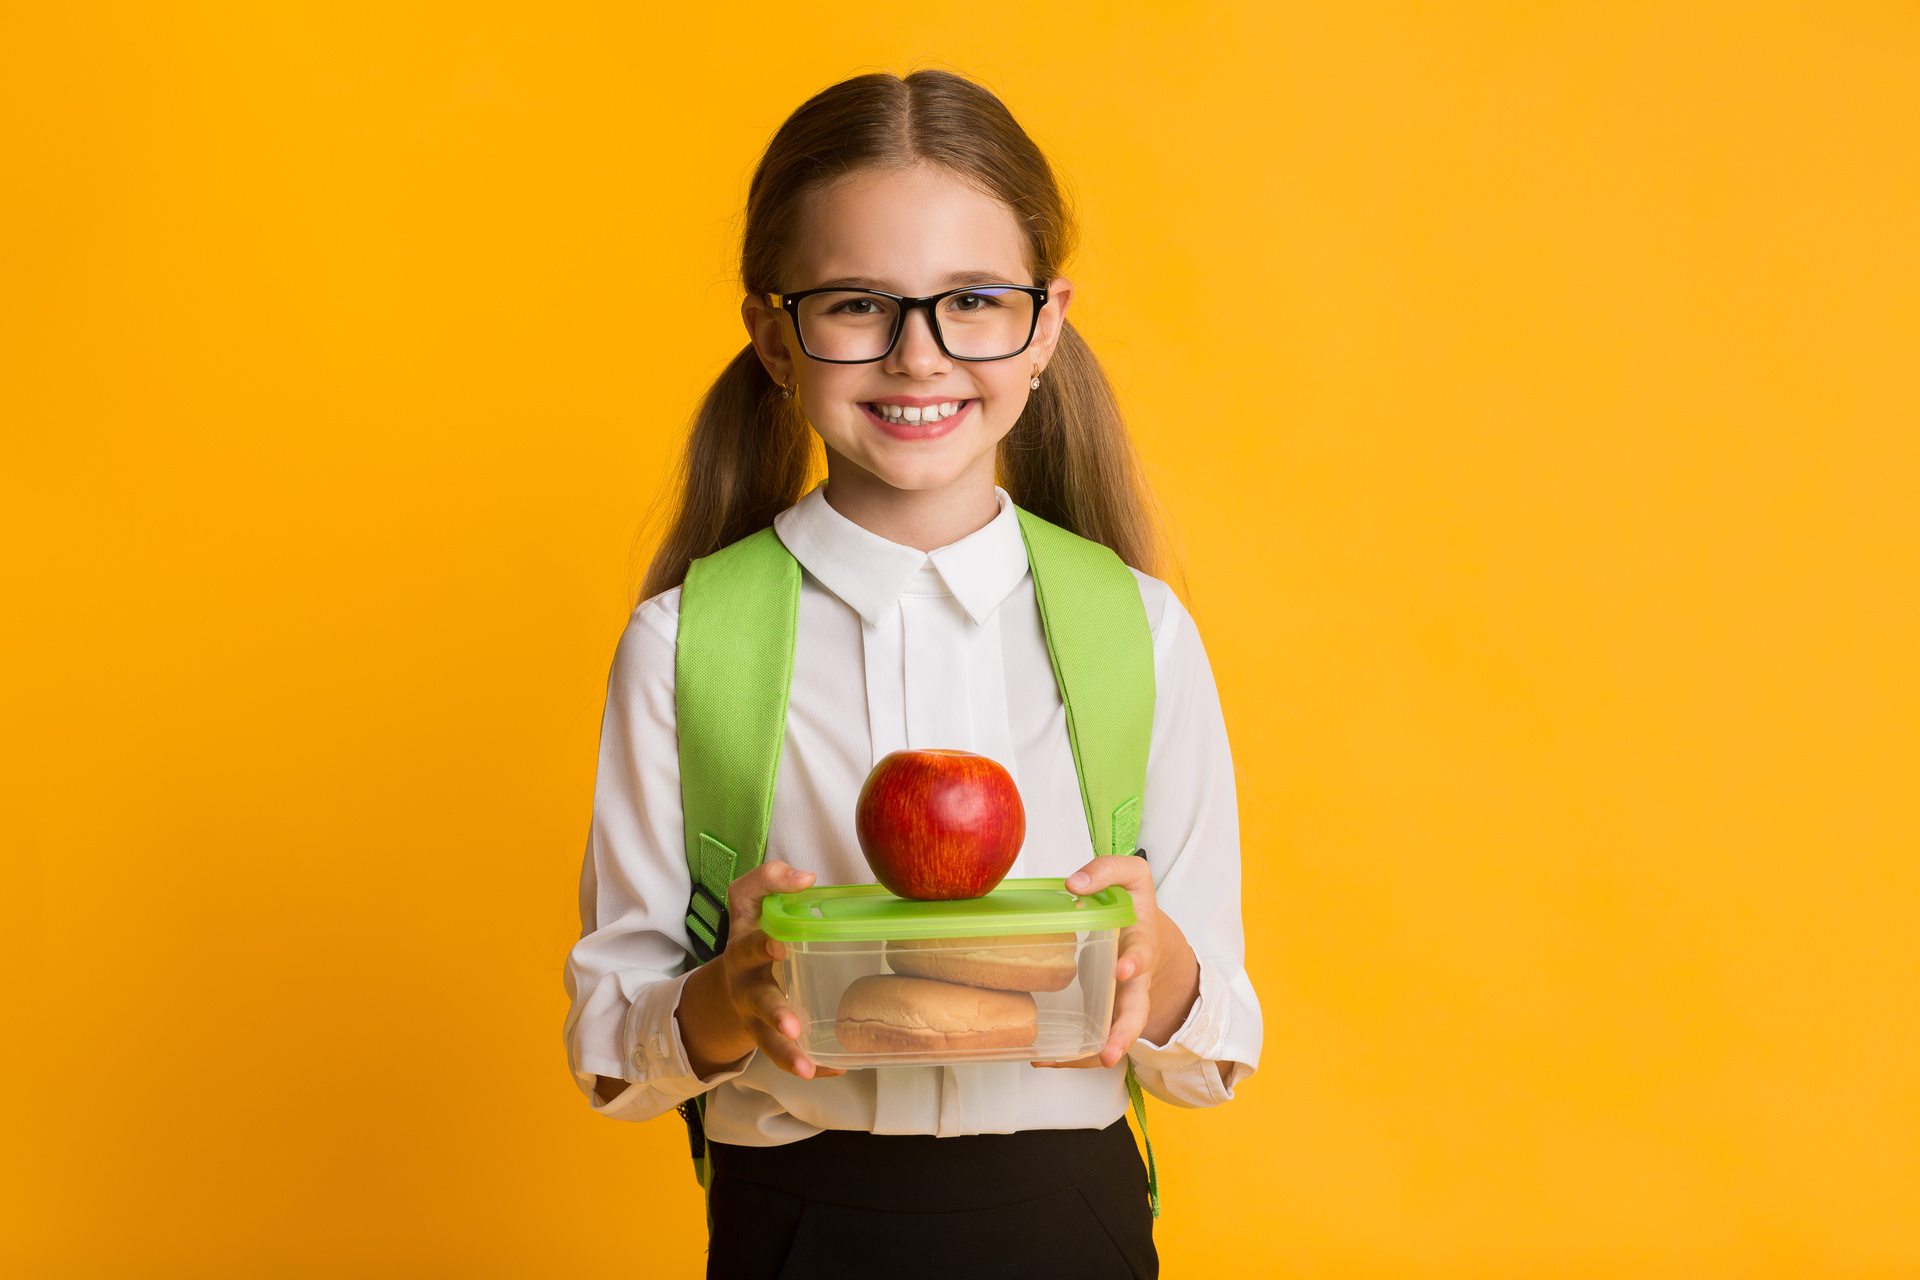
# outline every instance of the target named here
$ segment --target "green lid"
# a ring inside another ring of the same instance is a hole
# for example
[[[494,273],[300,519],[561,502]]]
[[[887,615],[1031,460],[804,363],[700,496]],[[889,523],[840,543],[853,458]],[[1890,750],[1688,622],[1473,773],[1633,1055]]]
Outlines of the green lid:
[[[817,887],[795,894],[774,894],[763,898],[761,924],[767,935],[785,941],[851,941],[983,936],[1114,929],[1136,923],[1131,895],[1121,886],[1110,886],[1091,895],[1077,896],[1065,890],[1063,878],[1031,878],[1004,881],[987,895],[971,899],[928,901],[902,899],[878,884]]]

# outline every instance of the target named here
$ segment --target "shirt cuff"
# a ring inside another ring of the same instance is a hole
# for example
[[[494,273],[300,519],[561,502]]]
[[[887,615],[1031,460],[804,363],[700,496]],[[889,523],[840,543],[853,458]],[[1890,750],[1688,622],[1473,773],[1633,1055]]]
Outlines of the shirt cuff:
[[[634,1095],[647,1094],[648,1111],[657,1113],[741,1075],[753,1057],[753,1051],[703,1078],[695,1073],[682,1040],[676,1013],[688,975],[684,974],[670,980],[652,983],[639,993],[623,1018],[620,1038],[623,1056],[622,1077],[634,1085],[608,1103],[596,1103],[595,1109],[616,1116],[625,1101],[630,1108],[639,1101]]]
[[[1207,958],[1197,956],[1199,971],[1199,992],[1183,1025],[1161,1046],[1141,1037],[1128,1051],[1143,1085],[1166,1101],[1185,1106],[1213,1106],[1232,1098],[1231,1085],[1222,1078],[1217,1059],[1225,1044],[1231,1000],[1228,985]]]

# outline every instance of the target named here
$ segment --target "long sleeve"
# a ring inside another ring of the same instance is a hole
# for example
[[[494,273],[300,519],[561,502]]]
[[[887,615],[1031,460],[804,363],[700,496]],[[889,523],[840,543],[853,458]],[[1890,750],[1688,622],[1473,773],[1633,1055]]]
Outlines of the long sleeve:
[[[1233,768],[1219,699],[1209,664],[1192,619],[1164,583],[1141,578],[1143,597],[1154,625],[1156,700],[1140,840],[1153,872],[1159,906],[1178,924],[1197,954],[1201,989],[1185,1022],[1163,1046],[1138,1040],[1129,1052],[1138,1078],[1149,1092],[1177,1106],[1214,1106],[1233,1097],[1234,1087],[1257,1069],[1262,1037],[1261,1010],[1244,967],[1244,937],[1241,914],[1239,829]]]
[[[703,1079],[694,1076],[674,1017],[688,961],[684,914],[692,886],[684,855],[674,696],[674,660],[678,591],[645,603],[636,611],[615,655],[603,720],[591,826],[580,886],[581,938],[569,954],[564,974],[571,1007],[563,1032],[576,1083],[592,1099],[596,1076],[624,1078],[632,1085],[610,1103],[593,1105],[611,1118],[645,1120],[737,1075],[746,1062]]]

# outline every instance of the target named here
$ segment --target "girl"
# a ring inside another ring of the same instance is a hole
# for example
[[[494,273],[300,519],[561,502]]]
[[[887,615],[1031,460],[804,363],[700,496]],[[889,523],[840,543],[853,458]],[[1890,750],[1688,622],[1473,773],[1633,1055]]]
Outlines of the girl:
[[[926,71],[846,80],[803,104],[775,135],[751,182],[742,258],[749,343],[706,396],[685,453],[681,503],[613,662],[581,892],[582,938],[569,957],[566,1038],[574,1076],[602,1115],[636,1122],[681,1107],[711,1160],[709,1276],[1155,1276],[1146,1175],[1126,1127],[1127,1065],[1147,1091],[1177,1106],[1216,1106],[1257,1067],[1262,1022],[1243,964],[1235,787],[1217,692],[1191,618],[1153,569],[1156,543],[1127,435],[1099,363],[1067,320],[1072,219],[1045,158],[993,94],[956,74]],[[774,978],[781,947],[755,927],[765,894],[872,880],[853,831],[856,796],[870,767],[896,749],[945,747],[987,754],[1014,774],[1027,809],[1027,839],[1011,876],[1063,876],[1078,894],[1120,884],[1133,896],[1138,923],[1122,935],[1112,1033],[1099,1055],[1082,1061],[828,1071],[799,1052],[800,1023]],[[717,939],[691,928],[676,707],[676,639],[689,564],[769,527],[802,568],[790,698],[763,864],[732,882]],[[1133,569],[1151,636],[1154,708],[1137,858],[1094,849],[1016,506],[1112,550]],[[824,444],[828,480],[802,497],[812,430]]]

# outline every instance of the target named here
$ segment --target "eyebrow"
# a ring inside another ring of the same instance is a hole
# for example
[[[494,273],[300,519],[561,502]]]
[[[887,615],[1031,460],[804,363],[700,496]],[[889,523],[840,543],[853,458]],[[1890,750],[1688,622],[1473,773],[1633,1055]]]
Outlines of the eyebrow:
[[[946,278],[946,288],[961,288],[974,285],[1013,284],[1018,282],[997,273],[976,270],[950,273]],[[873,277],[846,276],[820,282],[811,288],[840,288],[872,290],[882,292],[895,292],[884,287],[882,282]]]

